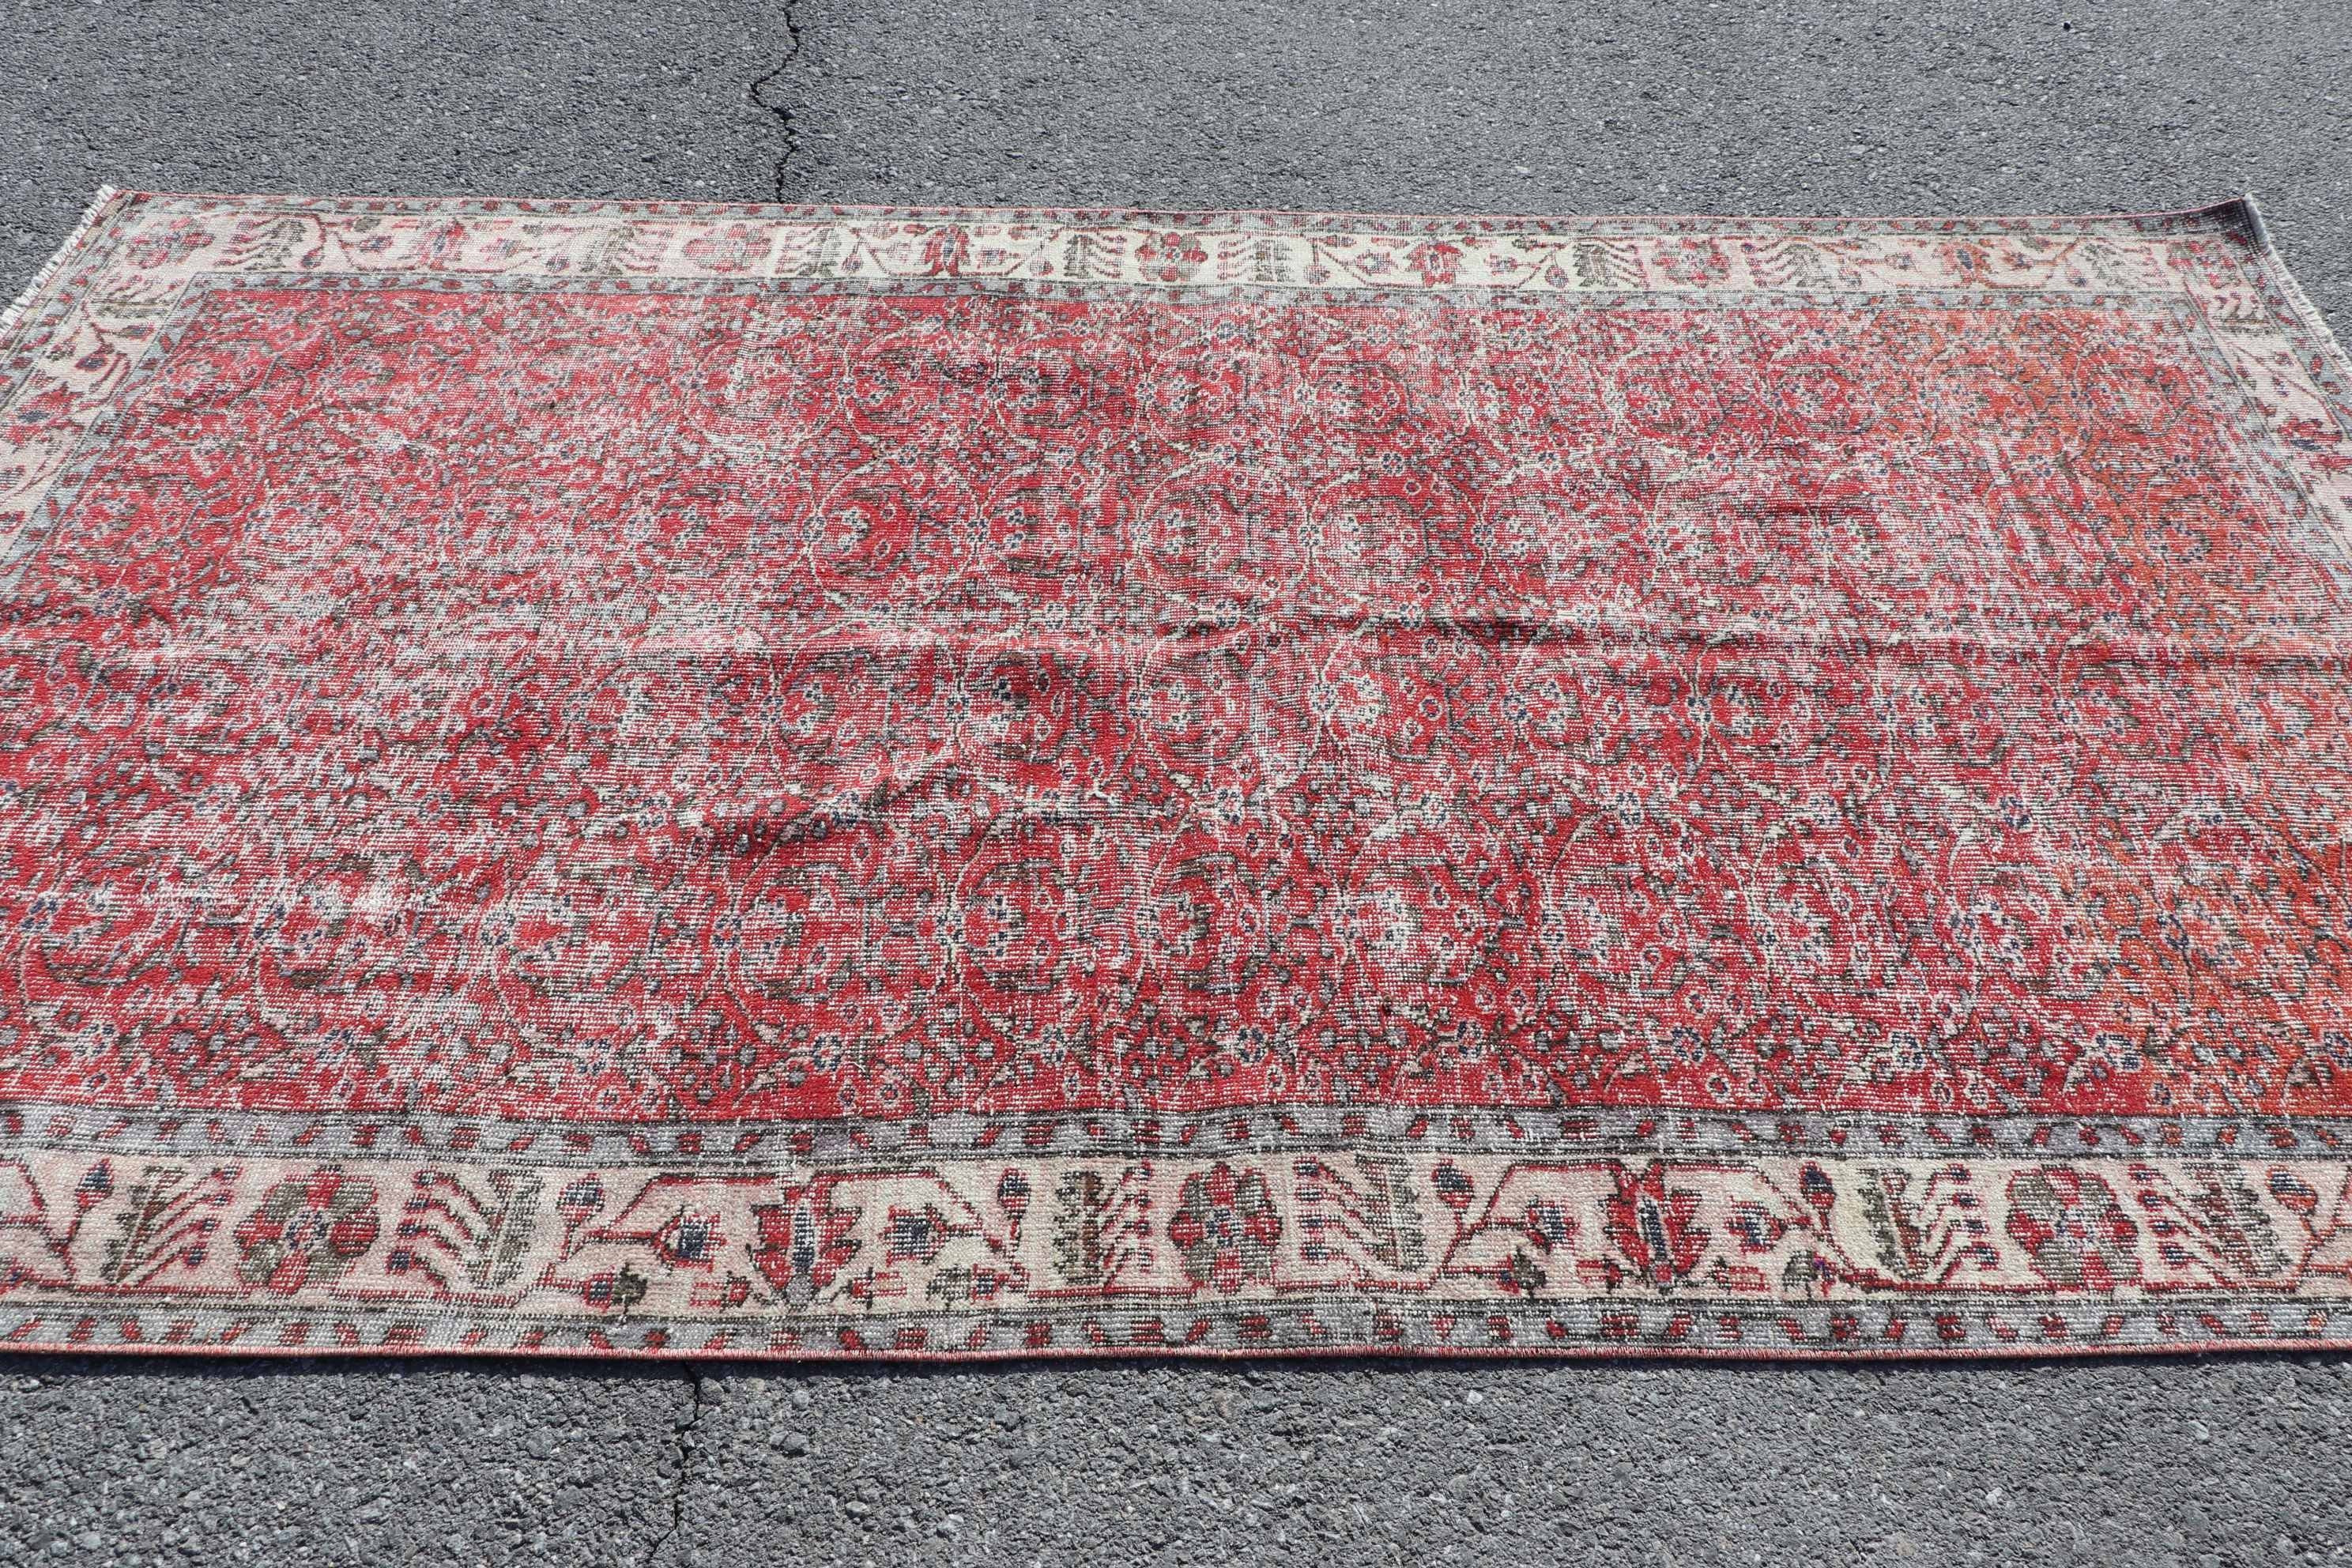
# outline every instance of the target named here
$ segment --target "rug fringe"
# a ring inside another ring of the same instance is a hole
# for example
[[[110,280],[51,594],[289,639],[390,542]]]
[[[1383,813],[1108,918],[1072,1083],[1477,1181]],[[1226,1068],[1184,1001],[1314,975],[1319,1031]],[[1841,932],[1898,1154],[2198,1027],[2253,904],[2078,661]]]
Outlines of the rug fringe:
[[[112,185],[101,185],[59,247],[56,250],[9,307],[0,313],[0,339],[5,339],[16,327],[68,260],[81,247],[107,208],[121,193]]]

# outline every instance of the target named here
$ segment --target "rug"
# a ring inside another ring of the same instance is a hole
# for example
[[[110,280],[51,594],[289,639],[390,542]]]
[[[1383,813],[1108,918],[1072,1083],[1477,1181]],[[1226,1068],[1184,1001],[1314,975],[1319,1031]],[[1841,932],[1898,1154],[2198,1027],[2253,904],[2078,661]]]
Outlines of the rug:
[[[2129,217],[1918,220],[1549,219],[918,210],[106,195],[0,334],[0,1344],[29,1348],[849,1357],[1356,1352],[1867,1356],[2352,1345],[2352,451],[2345,364],[2245,205]]]

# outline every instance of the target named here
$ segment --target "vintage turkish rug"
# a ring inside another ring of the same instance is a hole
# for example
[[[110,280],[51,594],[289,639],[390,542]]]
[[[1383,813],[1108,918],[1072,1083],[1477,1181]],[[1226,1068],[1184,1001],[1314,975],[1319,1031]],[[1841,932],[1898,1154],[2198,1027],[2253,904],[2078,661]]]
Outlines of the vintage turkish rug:
[[[2352,1343],[2352,461],[2346,365],[2242,205],[2158,216],[1978,220],[1561,220],[896,210],[109,195],[0,336],[0,1343],[26,1347],[938,1357],[1180,1351],[1900,1355]]]

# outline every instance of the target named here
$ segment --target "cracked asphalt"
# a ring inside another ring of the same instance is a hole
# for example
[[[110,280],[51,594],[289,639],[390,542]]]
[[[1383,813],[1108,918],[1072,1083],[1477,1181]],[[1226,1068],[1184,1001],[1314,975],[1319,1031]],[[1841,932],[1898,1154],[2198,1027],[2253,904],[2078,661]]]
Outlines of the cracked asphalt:
[[[424,0],[0,0],[14,63],[0,75],[0,298],[20,288],[100,184],[194,189],[1495,211],[1993,212],[2161,208],[2256,191],[2291,266],[2340,327],[2352,297],[2352,12],[2339,0],[1915,0],[1900,5],[1632,0],[1516,5],[1476,0],[530,0],[503,4]],[[413,1361],[276,1363],[0,1357],[0,1563],[1401,1563],[2274,1564],[2352,1559],[2352,1361],[2257,1358],[1874,1366],[1339,1362],[858,1370]]]

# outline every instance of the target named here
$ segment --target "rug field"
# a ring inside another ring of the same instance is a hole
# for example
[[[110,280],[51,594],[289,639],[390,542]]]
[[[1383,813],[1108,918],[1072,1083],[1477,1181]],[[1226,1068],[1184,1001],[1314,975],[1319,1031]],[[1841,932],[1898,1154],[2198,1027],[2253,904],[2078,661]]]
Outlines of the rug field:
[[[802,1357],[1358,1352],[1869,1356],[2352,1345],[2352,387],[2249,205],[2090,219],[1522,219],[109,195],[0,330],[0,1347],[260,1352],[465,1351]]]

